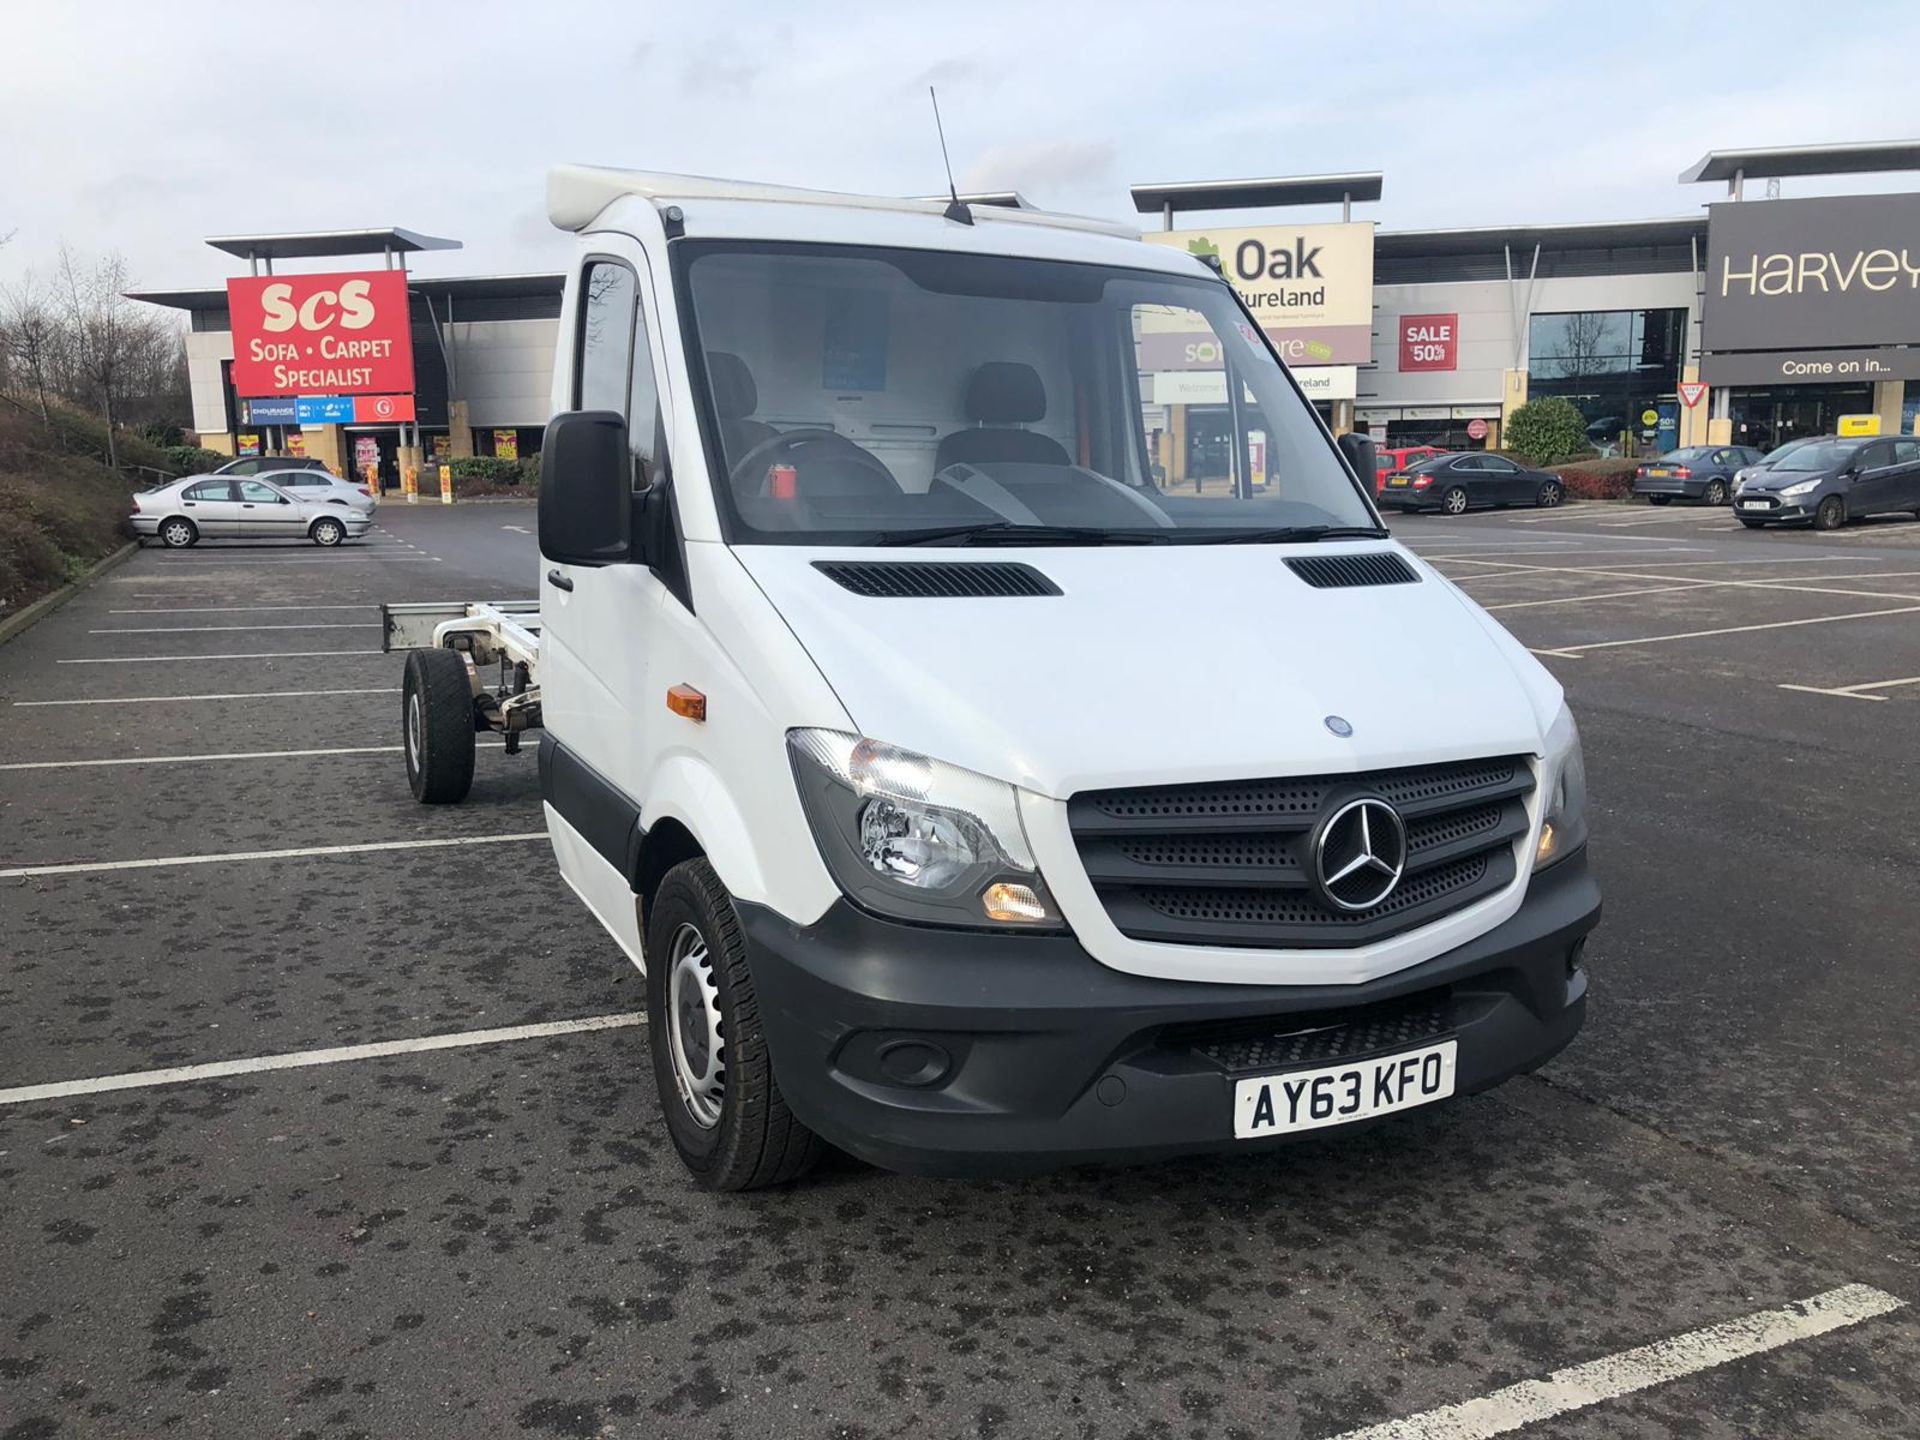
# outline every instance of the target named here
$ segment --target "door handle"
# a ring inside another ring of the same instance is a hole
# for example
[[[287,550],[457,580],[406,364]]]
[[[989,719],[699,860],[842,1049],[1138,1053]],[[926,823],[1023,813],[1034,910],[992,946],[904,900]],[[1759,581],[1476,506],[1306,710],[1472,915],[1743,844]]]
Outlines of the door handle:
[[[549,570],[546,578],[554,587],[565,592],[572,592],[574,588],[573,581],[567,576],[557,569]]]

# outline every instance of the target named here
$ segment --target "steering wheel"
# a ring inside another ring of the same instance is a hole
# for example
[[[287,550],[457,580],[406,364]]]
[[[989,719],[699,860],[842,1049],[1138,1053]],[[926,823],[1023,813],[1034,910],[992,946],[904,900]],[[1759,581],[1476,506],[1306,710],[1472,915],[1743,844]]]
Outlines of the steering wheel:
[[[765,472],[776,459],[784,459],[811,444],[829,444],[846,453],[847,457],[884,478],[890,487],[898,490],[898,482],[883,462],[833,429],[825,427],[800,427],[773,435],[752,447],[730,468],[729,481],[736,494],[741,494],[744,484],[759,470],[758,481],[764,484]]]

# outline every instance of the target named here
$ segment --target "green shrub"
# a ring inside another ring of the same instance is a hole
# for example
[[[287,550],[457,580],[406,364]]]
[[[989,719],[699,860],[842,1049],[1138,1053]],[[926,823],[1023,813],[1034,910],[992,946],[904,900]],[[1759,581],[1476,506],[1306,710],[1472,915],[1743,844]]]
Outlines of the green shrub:
[[[520,461],[487,456],[453,457],[448,465],[455,480],[468,479],[511,485],[520,483],[523,476]]]
[[[104,420],[90,413],[55,404],[49,409],[49,423],[57,448],[105,463],[108,457],[107,430]],[[169,463],[167,450],[138,432],[116,426],[115,442],[120,466],[124,469],[143,468],[171,473],[178,473]]]
[[[1545,466],[1567,461],[1591,449],[1587,438],[1585,417],[1572,402],[1562,397],[1546,397],[1519,407],[1510,418],[1503,437],[1506,448],[1531,464]]]
[[[180,475],[207,473],[226,463],[229,457],[219,452],[191,445],[176,444],[166,447],[167,468]]]

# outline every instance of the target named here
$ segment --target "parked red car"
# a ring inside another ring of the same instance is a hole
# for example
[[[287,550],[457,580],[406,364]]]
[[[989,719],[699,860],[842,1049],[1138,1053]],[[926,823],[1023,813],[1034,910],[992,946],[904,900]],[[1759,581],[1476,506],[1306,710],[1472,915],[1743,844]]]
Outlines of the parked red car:
[[[1381,448],[1376,450],[1376,496],[1380,495],[1384,490],[1389,476],[1428,459],[1448,453],[1444,448],[1428,445],[1407,447]]]

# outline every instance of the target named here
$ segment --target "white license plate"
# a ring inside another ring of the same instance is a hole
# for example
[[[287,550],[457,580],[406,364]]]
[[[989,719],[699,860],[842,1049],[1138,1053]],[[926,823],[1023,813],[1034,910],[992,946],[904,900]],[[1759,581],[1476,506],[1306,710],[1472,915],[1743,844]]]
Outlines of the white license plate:
[[[1234,1137],[1244,1139],[1351,1123],[1444,1099],[1455,1093],[1457,1041],[1449,1040],[1438,1044],[1355,1063],[1239,1080],[1234,1087]]]
[[[1749,511],[1770,509],[1768,502],[1756,500],[1742,500],[1739,504],[1740,509]]]

